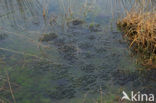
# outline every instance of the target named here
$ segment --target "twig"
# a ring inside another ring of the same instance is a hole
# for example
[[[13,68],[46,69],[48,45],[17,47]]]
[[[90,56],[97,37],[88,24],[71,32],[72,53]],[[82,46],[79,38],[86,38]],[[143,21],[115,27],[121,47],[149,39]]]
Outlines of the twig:
[[[15,96],[14,96],[12,88],[10,83],[10,79],[7,71],[6,70],[6,74],[9,87],[12,98],[14,103],[16,103]]]

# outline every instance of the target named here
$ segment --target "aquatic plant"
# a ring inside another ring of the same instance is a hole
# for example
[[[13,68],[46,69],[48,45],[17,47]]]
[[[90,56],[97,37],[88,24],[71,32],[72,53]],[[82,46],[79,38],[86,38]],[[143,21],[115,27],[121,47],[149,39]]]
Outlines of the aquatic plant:
[[[4,33],[0,33],[0,40],[3,40],[7,38],[8,36],[8,35]]]
[[[102,84],[102,88],[100,88],[100,96],[94,101],[90,102],[93,98],[87,98],[86,99],[87,95],[85,95],[83,100],[80,98],[82,102],[69,102],[72,103],[116,103],[121,98],[114,96],[117,94],[106,96],[107,92],[103,93],[105,86],[110,78],[109,74],[112,69],[117,67],[118,61],[116,64],[116,57],[120,57],[112,50],[111,44],[109,40],[115,41],[115,39],[111,39],[107,34],[103,36],[104,32],[101,27],[103,26],[101,22],[106,18],[102,15],[103,19],[100,21],[100,24],[93,23],[88,26],[87,23],[90,22],[93,17],[90,13],[94,10],[96,11],[94,7],[97,5],[95,0],[81,0],[82,4],[79,0],[57,0],[61,2],[60,5],[62,12],[59,11],[55,5],[49,5],[49,2],[55,3],[55,0],[20,0],[11,0],[14,1],[18,1],[17,5],[13,5],[15,4],[9,0],[3,3],[5,3],[4,7],[8,8],[9,13],[3,15],[1,21],[6,21],[1,23],[2,27],[5,26],[2,30],[9,34],[9,41],[5,44],[1,44],[1,49],[0,47],[1,55],[0,59],[4,57],[4,61],[7,61],[5,66],[9,65],[14,68],[8,70],[8,76],[2,73],[1,73],[4,77],[8,78],[6,83],[9,85],[3,85],[7,87],[7,88],[2,95],[5,95],[4,98],[0,98],[6,101],[5,98],[9,100],[8,102],[33,103],[50,103],[57,98],[61,103],[67,103],[65,102],[61,102],[62,99],[74,99],[77,91],[83,92],[86,90],[92,90],[96,91],[100,84]],[[60,29],[60,22],[65,25],[71,22],[72,26],[68,28],[65,32]],[[19,83],[17,84],[21,87],[17,90],[12,82]],[[105,62],[102,66],[106,68],[105,70],[101,70],[101,63]],[[111,6],[112,15],[114,14],[113,8],[115,4]],[[129,79],[126,73],[124,74],[120,73],[126,76],[124,80]],[[71,65],[68,67],[60,65],[64,64]],[[41,43],[43,42],[47,42],[52,40],[52,43]],[[82,70],[79,70],[79,65],[82,66]],[[37,1],[43,1],[42,5]],[[78,74],[83,74],[84,72],[84,77]],[[124,76],[118,76],[119,79],[123,77]],[[99,35],[94,32],[98,32],[100,31]],[[112,82],[118,79],[113,80],[111,77]],[[80,6],[75,4],[80,3]],[[106,20],[110,19],[109,16]],[[110,1],[114,3],[114,0]],[[87,26],[85,29],[85,23]],[[95,60],[95,64],[92,64]],[[22,19],[20,19],[20,14]],[[10,26],[3,25],[6,24]],[[17,24],[15,29],[15,24]],[[92,32],[87,32],[90,30]],[[87,65],[84,63],[87,62]],[[41,36],[41,32],[43,33]],[[10,45],[7,44],[9,42]],[[55,83],[57,84],[55,87]]]
[[[124,37],[126,37],[130,43],[129,45],[132,49],[139,57],[139,59],[138,59],[141,64],[146,66],[150,66],[150,68],[156,68],[156,12],[155,10],[151,11],[144,11],[144,9],[140,10],[134,10],[127,12],[125,17],[118,21],[117,24],[123,32],[124,33]]]
[[[101,31],[101,27],[100,24],[91,23],[89,26],[89,30],[92,32],[97,32]]]
[[[43,34],[42,37],[39,38],[39,41],[46,42],[50,41],[56,38],[57,38],[57,34],[55,33],[49,33],[47,34]]]
[[[75,25],[79,25],[83,23],[83,21],[78,19],[74,19],[76,20],[72,20],[72,24]]]

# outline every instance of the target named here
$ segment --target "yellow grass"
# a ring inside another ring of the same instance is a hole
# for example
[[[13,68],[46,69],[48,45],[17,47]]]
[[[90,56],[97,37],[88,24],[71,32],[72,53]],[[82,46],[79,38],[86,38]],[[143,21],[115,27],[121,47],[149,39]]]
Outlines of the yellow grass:
[[[150,66],[150,68],[156,68],[156,12],[154,11],[145,12],[137,11],[131,11],[127,13],[125,17],[117,22],[118,25],[125,35],[125,36],[130,42],[129,46],[133,49],[135,53],[141,57],[141,59],[140,63],[147,66]]]

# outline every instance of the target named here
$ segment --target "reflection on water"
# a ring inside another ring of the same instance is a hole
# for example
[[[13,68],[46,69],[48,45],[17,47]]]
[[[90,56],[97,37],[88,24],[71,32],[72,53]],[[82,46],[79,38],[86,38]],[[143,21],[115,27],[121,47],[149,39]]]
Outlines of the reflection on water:
[[[95,103],[100,94],[101,90],[104,97],[105,102],[115,103],[119,101],[122,90],[129,91],[138,91],[151,92],[155,93],[155,70],[146,73],[136,70],[141,67],[135,64],[135,58],[130,57],[130,52],[125,42],[122,38],[121,34],[117,29],[115,23],[119,16],[124,13],[125,9],[130,9],[135,2],[131,0],[66,0],[11,0],[1,0],[0,3],[0,65],[1,69],[0,76],[1,81],[0,84],[0,99],[8,103],[14,101],[18,103]],[[6,76],[7,71],[10,77]],[[10,89],[9,82],[11,85],[11,91]],[[9,77],[10,81],[7,81]]]
[[[19,20],[23,22],[26,21],[24,20],[31,16],[33,17],[37,15],[38,15],[39,11],[37,11],[41,9],[41,7],[39,1],[37,0],[29,1],[31,0],[1,0],[0,3],[1,7],[0,5],[0,13],[1,21],[5,24],[7,23],[8,25],[8,23],[14,25],[15,27],[17,23],[18,25]],[[9,20],[9,22],[7,22],[6,23],[6,19]]]

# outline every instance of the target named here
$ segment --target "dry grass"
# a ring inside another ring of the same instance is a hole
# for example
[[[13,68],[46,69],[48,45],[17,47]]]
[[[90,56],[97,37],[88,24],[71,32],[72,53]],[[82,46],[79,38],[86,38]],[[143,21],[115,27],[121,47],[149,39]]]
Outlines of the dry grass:
[[[118,21],[118,25],[125,35],[123,36],[126,37],[130,42],[130,49],[131,47],[135,54],[139,55],[141,61],[138,61],[142,64],[148,66],[150,66],[150,68],[156,68],[156,12],[154,11],[145,12],[137,11],[131,11],[125,14],[127,15],[122,19]]]

